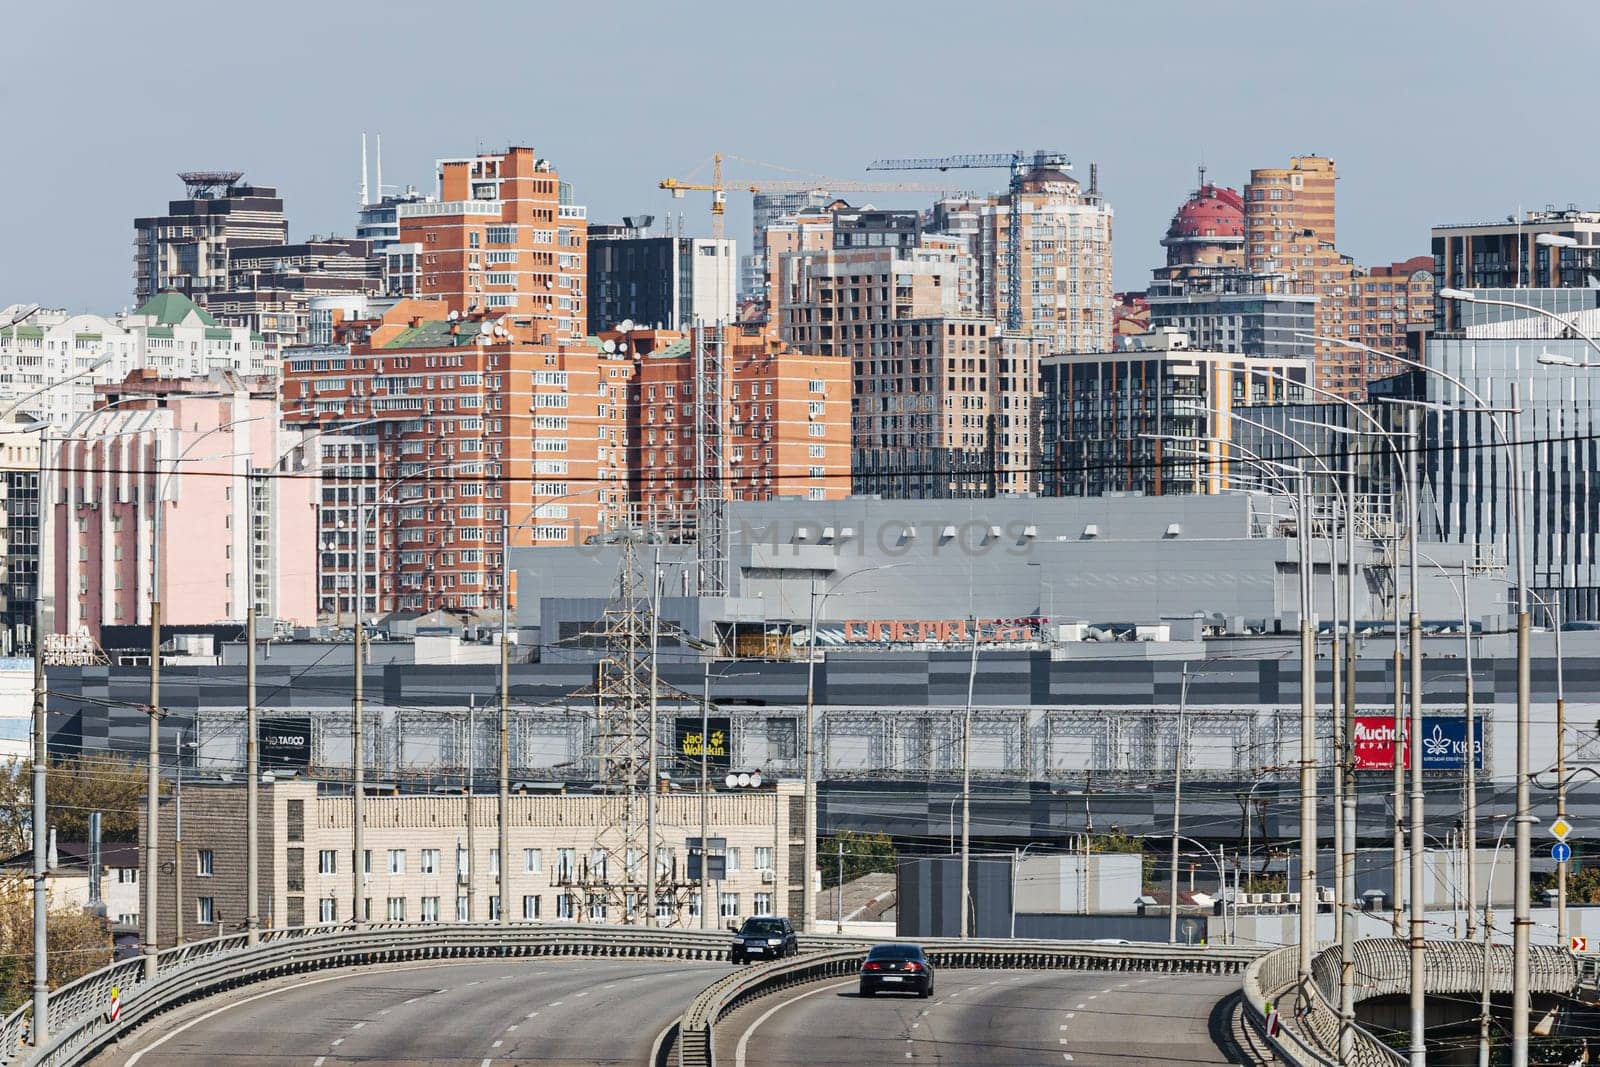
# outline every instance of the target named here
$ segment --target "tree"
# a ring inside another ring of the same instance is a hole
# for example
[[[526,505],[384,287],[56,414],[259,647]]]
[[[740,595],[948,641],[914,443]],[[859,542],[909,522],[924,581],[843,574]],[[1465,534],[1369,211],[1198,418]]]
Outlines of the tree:
[[[843,846],[843,875],[847,883],[867,873],[895,871],[896,851],[892,840],[886,833],[864,834],[845,831],[819,842],[818,861],[824,888],[832,888],[839,884],[839,847]]]
[[[102,840],[113,842],[137,842],[139,830],[139,814],[144,801],[145,773],[142,766],[118,757],[86,756],[51,760],[46,780],[47,818],[62,841],[87,841],[89,813],[102,812]],[[32,847],[32,762],[27,760],[15,760],[0,764],[0,854],[11,857]]]
[[[47,934],[49,946],[47,980],[51,989],[56,989],[112,962],[112,939],[107,921],[76,908],[52,909],[47,916]],[[0,1013],[8,1013],[30,998],[33,978],[32,953],[32,901],[28,878],[13,876],[0,880]]]

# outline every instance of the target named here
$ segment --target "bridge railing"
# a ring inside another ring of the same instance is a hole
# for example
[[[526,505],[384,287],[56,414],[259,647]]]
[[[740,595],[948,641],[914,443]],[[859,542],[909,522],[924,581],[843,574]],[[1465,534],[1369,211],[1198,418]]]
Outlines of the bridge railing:
[[[1128,945],[1020,940],[923,939],[919,941],[935,968],[1056,969],[1169,973],[1240,974],[1259,954],[1258,949],[1204,948],[1147,944]],[[676,1042],[678,1067],[713,1067],[715,1060],[715,1029],[718,1022],[741,1005],[759,997],[795,985],[857,973],[870,943],[843,944],[844,939],[825,939],[833,945],[810,955],[757,965],[732,973],[708,986],[697,995],[681,1017]]]
[[[1243,1001],[1247,1019],[1290,1067],[1347,1063],[1360,1067],[1392,1067],[1407,1060],[1357,1023],[1351,1025],[1349,1058],[1340,1060],[1341,1022],[1338,1009],[1342,958],[1339,946],[1324,949],[1313,958],[1310,982],[1300,984],[1298,972],[1298,947],[1293,946],[1268,953],[1248,966],[1243,983]],[[1427,947],[1424,987],[1429,995],[1479,993],[1487,961],[1491,991],[1505,993],[1512,989],[1512,948],[1504,945],[1489,945],[1486,961],[1482,944],[1460,941],[1429,941]],[[1410,950],[1407,940],[1396,938],[1359,939],[1353,948],[1355,1001],[1410,993]],[[1582,978],[1580,961],[1565,950],[1535,945],[1531,950],[1529,974],[1532,992],[1570,994]]]
[[[306,927],[262,931],[258,946],[248,946],[243,933],[189,943],[160,952],[155,979],[145,980],[143,958],[124,961],[90,974],[49,994],[46,1039],[37,1049],[28,1043],[33,1020],[30,1003],[0,1021],[0,1066],[52,1067],[77,1063],[108,1042],[152,1016],[184,1002],[242,985],[282,975],[330,968],[426,959],[456,959],[540,956],[655,957],[700,960],[726,959],[729,940],[726,932],[601,926],[597,924],[377,924],[359,927]],[[119,991],[122,1012],[115,1023],[107,1018],[113,988]]]

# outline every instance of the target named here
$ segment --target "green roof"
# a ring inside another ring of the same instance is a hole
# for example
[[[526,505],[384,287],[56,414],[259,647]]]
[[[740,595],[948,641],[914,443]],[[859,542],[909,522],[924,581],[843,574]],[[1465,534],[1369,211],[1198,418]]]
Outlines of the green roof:
[[[6,331],[13,339],[22,338],[37,340],[43,340],[44,332],[41,327],[29,324],[24,324],[19,326],[15,326]]]
[[[687,338],[681,338],[666,345],[652,350],[646,358],[652,359],[663,358],[677,358],[689,355],[692,351],[692,339]]]
[[[99,342],[103,339],[101,333],[79,333],[74,335],[74,340],[81,342]]]
[[[167,326],[182,324],[191,313],[197,315],[204,326],[217,326],[216,321],[211,315],[186,296],[175,292],[162,292],[153,297],[137,310],[135,314],[153,316],[157,324]]]
[[[147,332],[147,337],[153,339],[173,339],[174,335],[172,326],[158,326],[149,328]]]
[[[479,334],[474,325],[469,329],[464,328],[452,335],[450,327],[458,325],[447,321],[429,321],[407,329],[383,346],[386,349],[458,347],[467,344]]]
[[[205,339],[209,341],[226,341],[232,339],[232,330],[226,327],[207,327],[204,332]]]

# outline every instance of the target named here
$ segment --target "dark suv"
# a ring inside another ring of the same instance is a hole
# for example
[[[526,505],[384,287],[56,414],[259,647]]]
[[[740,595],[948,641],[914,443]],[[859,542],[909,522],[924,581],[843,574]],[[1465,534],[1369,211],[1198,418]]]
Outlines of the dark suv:
[[[775,917],[753,917],[746,920],[741,929],[735,934],[730,950],[730,960],[735,963],[743,963],[750,959],[774,959],[797,954],[798,947],[794,931],[788,919]]]

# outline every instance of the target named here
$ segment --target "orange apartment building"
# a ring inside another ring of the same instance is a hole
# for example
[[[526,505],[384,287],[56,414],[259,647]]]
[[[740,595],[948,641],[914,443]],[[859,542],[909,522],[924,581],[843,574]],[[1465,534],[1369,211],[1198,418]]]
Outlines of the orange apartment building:
[[[360,487],[368,508],[377,512],[366,536],[374,566],[364,585],[377,610],[498,609],[501,603],[502,523],[508,524],[511,546],[578,543],[605,531],[638,524],[656,525],[675,537],[691,534],[702,479],[695,438],[695,361],[690,337],[671,331],[612,333],[563,344],[546,341],[548,321],[532,316],[457,316],[440,301],[402,301],[381,319],[340,324],[338,345],[290,350],[285,359],[283,404],[326,431],[376,423],[376,483]],[[802,355],[772,339],[731,326],[725,332],[722,435],[727,498],[754,501],[782,495],[834,500],[849,495],[849,362]],[[324,508],[320,537],[333,539],[336,508]]]
[[[438,161],[438,200],[398,204],[400,242],[418,247],[416,297],[439,301],[460,314],[518,315],[549,324],[539,334],[553,344],[582,339],[586,328],[587,227],[585,207],[570,203],[570,193],[549,161],[537,157],[531,147],[512,147],[504,152]]]
[[[1295,292],[1317,296],[1316,333],[1323,337],[1345,337],[1401,356],[1407,351],[1407,332],[1425,332],[1432,326],[1432,266],[1421,257],[1366,271],[1337,250],[1335,190],[1337,171],[1333,160],[1318,156],[1293,157],[1288,168],[1254,168],[1245,191],[1245,262],[1249,272],[1287,274]],[[1314,385],[1352,399],[1364,399],[1367,381],[1395,373],[1401,366],[1358,350],[1318,340],[1315,351],[1316,367]]]
[[[807,356],[754,328],[726,327],[722,335],[721,443],[724,497],[737,502],[792,497],[820,500],[845,499],[850,493],[850,362],[835,356]],[[693,335],[671,331],[637,331],[629,335],[603,334],[604,340],[626,341],[637,357],[626,414],[630,494],[636,522],[670,531],[691,530],[701,488],[712,471],[703,469],[696,436],[697,377]]]
[[[364,425],[376,428],[376,484],[360,486],[369,510],[368,543],[378,566],[364,584],[380,610],[495,609],[501,604],[501,524],[509,522],[512,545],[572,543],[612,525],[627,509],[626,432],[623,414],[632,363],[626,356],[605,353],[592,343],[565,345],[548,342],[546,320],[530,317],[453,317],[441,301],[402,301],[380,320],[342,324],[338,335],[348,343],[290,350],[284,362],[284,408],[310,412],[288,418],[331,429]],[[333,509],[324,509],[323,526],[332,522]]]

